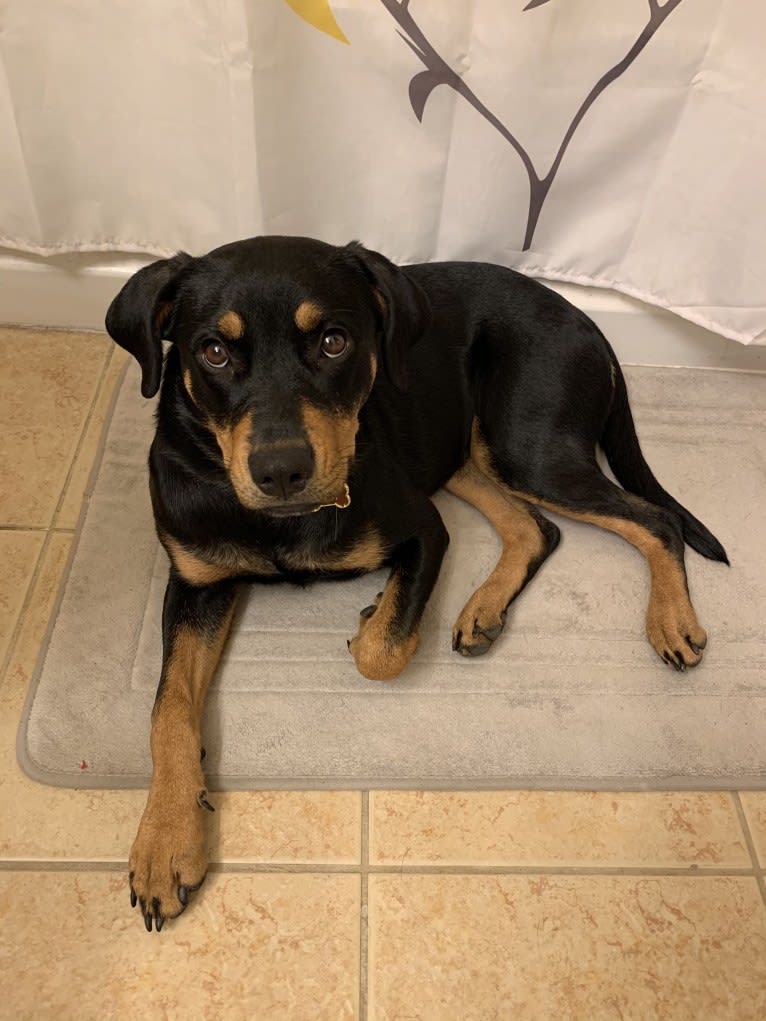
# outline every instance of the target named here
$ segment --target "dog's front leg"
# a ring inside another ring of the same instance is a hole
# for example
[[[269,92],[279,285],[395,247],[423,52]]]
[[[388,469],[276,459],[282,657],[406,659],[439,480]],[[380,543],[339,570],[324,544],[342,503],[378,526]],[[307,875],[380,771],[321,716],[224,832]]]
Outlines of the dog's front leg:
[[[418,509],[417,518],[408,507],[407,520],[409,525],[415,524],[415,529],[409,537],[395,545],[390,558],[392,570],[384,590],[378,597],[375,604],[362,610],[358,634],[348,645],[359,672],[368,679],[387,680],[396,677],[404,668],[417,648],[419,624],[427,602],[434,587],[449,540],[447,531],[435,506],[427,498]]]
[[[171,569],[163,612],[163,664],[161,678],[152,715],[151,742],[153,773],[147,803],[130,855],[130,889],[132,906],[139,902],[147,930],[151,931],[153,919],[158,932],[166,919],[180,914],[187,905],[189,893],[198,888],[206,876],[207,864],[204,835],[204,819],[208,805],[201,763],[200,721],[207,687],[217,664],[230,625],[236,588],[228,580],[211,586],[194,587],[187,584]]]

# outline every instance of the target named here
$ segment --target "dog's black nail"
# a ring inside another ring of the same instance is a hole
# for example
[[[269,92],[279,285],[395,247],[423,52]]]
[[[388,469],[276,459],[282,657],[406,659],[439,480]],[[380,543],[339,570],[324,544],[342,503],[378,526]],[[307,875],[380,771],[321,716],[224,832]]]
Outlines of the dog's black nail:
[[[149,913],[145,913],[144,917],[144,921],[147,931],[151,933],[152,929],[152,917]]]
[[[131,886],[130,891],[130,896],[131,908],[135,908],[137,901],[137,896],[134,889]]]
[[[453,651],[457,651],[460,647],[462,639],[462,631],[458,631],[453,639],[452,646]]]
[[[674,650],[669,653],[671,665],[679,672],[685,671],[685,662],[681,653],[675,650]]]
[[[184,907],[188,905],[188,894],[186,886],[182,885],[178,889],[177,895],[179,900]]]
[[[204,760],[206,756],[206,750],[203,746],[201,749],[200,757],[200,761],[204,761]]]
[[[347,647],[350,653],[351,649],[351,640],[347,640]]]
[[[360,610],[360,616],[368,619],[375,613],[376,607],[375,605],[370,605]]]
[[[210,804],[206,797],[207,793],[204,789],[198,793],[197,802],[200,807],[203,807],[212,812],[215,811],[214,807]]]

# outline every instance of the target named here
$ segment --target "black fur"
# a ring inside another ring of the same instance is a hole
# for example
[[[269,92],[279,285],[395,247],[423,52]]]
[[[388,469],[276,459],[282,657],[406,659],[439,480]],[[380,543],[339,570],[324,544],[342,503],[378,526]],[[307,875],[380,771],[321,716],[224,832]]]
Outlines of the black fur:
[[[419,622],[439,573],[449,537],[430,496],[456,474],[464,495],[490,492],[499,520],[519,522],[521,568],[499,602],[515,598],[558,544],[559,529],[530,504],[562,510],[621,533],[655,563],[646,631],[661,657],[679,670],[699,662],[706,639],[685,593],[684,541],[710,559],[727,562],[723,548],[711,533],[659,485],[641,453],[619,364],[594,322],[551,290],[513,271],[488,264],[448,263],[399,267],[356,243],[340,248],[303,238],[265,237],[229,244],[199,259],[182,254],[140,270],[114,299],[106,318],[108,332],[141,363],[143,396],[156,395],[162,373],[162,340],[169,341],[149,462],[151,494],[157,529],[172,561],[163,614],[164,661],[152,725],[154,779],[130,862],[131,903],[140,901],[147,929],[182,911],[205,874],[204,838],[197,813],[209,805],[200,766],[202,701],[227,631],[238,581],[307,583],[315,577],[343,578],[387,564],[392,574],[379,604],[364,608],[351,652],[364,675],[386,680],[399,673],[415,650]],[[453,647],[465,655],[483,654],[503,630],[507,606],[491,604],[457,618]],[[624,490],[605,477],[595,459],[600,444]]]
[[[340,248],[303,238],[265,237],[229,244],[197,260],[183,254],[142,269],[114,300],[107,316],[107,331],[141,362],[145,396],[158,388],[161,337],[174,342],[167,358],[150,460],[152,500],[160,535],[170,535],[203,557],[221,546],[256,551],[271,559],[283,579],[303,582],[313,575],[346,576],[354,571],[302,570],[289,566],[300,549],[310,558],[348,551],[372,522],[384,538],[388,563],[399,569],[399,555],[429,535],[425,588],[430,592],[446,542],[430,497],[466,461],[473,418],[478,418],[499,475],[512,488],[580,510],[625,514],[650,528],[681,556],[682,538],[706,557],[726,562],[726,553],[713,535],[660,487],[640,451],[621,370],[607,341],[588,317],[550,289],[512,270],[481,263],[426,264],[400,268],[356,243]],[[384,364],[360,413],[356,449],[349,477],[352,505],[284,518],[243,506],[235,493],[208,421],[233,419],[250,405],[258,405],[255,444],[296,431],[295,405],[304,397],[333,410],[347,410],[359,399],[360,378],[354,362],[370,352]],[[323,372],[311,359],[292,319],[296,306],[306,298],[319,302],[351,335],[355,351],[343,364]],[[199,344],[217,336],[217,317],[231,308],[247,323],[233,370],[223,383],[200,367]],[[621,484],[654,504],[656,513],[641,515],[594,469],[596,445],[601,444]],[[182,371],[192,372],[196,405],[183,385]],[[422,593],[415,612],[402,612],[408,629],[420,617]]]

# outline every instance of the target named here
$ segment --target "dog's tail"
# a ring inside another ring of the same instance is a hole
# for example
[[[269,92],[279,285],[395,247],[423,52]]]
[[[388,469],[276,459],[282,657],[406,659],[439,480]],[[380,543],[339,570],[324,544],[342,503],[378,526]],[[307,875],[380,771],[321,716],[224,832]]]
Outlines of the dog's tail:
[[[729,560],[723,546],[704,525],[665,491],[654,476],[641,451],[629,403],[624,377],[616,359],[612,356],[615,390],[612,404],[600,442],[614,475],[624,488],[641,496],[653,503],[674,511],[681,519],[683,538],[688,545],[707,558],[728,564]]]

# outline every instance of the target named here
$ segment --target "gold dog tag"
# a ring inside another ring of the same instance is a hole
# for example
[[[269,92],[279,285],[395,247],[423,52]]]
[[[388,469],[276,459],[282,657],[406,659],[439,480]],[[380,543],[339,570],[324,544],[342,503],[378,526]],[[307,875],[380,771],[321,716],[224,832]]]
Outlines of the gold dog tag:
[[[335,506],[341,509],[347,508],[351,502],[350,493],[348,484],[344,483],[344,491],[342,496],[337,500],[331,503],[318,505],[314,510],[314,513],[321,509],[332,506]]]

